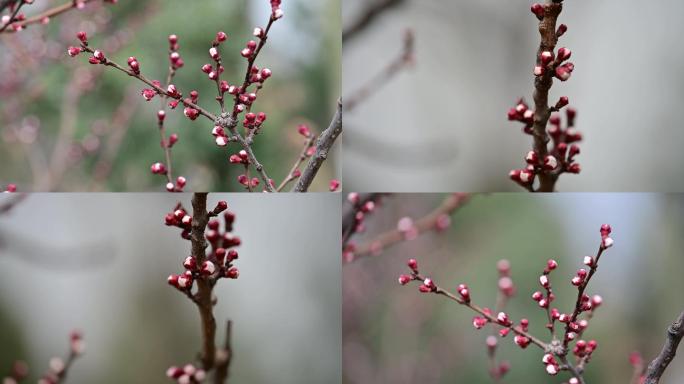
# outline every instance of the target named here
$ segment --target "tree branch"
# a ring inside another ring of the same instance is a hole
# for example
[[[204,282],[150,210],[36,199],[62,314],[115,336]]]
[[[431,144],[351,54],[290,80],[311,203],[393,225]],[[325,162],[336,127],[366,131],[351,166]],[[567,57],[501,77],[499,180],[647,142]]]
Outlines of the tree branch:
[[[342,123],[342,102],[340,98],[337,104],[337,108],[334,116],[328,128],[322,132],[316,144],[316,151],[292,191],[293,192],[307,192],[310,186],[323,163],[327,159],[328,153],[336,140],[341,133],[343,128]]]
[[[659,381],[665,370],[674,358],[679,344],[684,336],[684,310],[675,321],[668,327],[665,343],[659,355],[649,364],[646,372],[644,384],[657,384]]]
[[[351,39],[367,28],[369,26],[383,13],[396,6],[400,5],[407,0],[378,0],[371,4],[362,12],[361,16],[350,25],[342,31],[342,35],[343,43]]]
[[[215,339],[216,327],[216,322],[213,314],[212,291],[212,287],[209,281],[205,279],[197,279],[197,292],[195,296],[196,302],[200,315],[202,327],[202,347],[201,358],[204,370],[208,371],[214,366],[216,353]],[[207,245],[205,238],[205,230],[209,219],[209,215],[206,208],[207,198],[207,193],[194,193],[192,200],[193,213],[191,233],[192,255],[200,266],[206,259],[206,254],[205,252]]]

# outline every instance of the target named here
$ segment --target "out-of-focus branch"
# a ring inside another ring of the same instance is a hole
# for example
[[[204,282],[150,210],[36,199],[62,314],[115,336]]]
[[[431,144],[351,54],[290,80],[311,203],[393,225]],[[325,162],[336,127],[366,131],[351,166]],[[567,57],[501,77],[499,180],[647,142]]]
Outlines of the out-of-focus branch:
[[[316,151],[308,163],[306,168],[300,177],[292,192],[307,192],[310,186],[322,165],[327,159],[330,150],[338,137],[341,133],[343,128],[342,123],[342,101],[338,100],[337,108],[334,116],[328,128],[322,132],[316,144]]]
[[[342,35],[343,42],[347,42],[371,25],[375,20],[385,12],[393,8],[406,2],[406,0],[378,0],[376,1],[370,2],[362,12],[360,16],[356,20],[343,30]]]
[[[359,104],[371,96],[385,85],[404,69],[413,65],[414,61],[414,52],[415,40],[413,30],[407,29],[404,34],[403,43],[403,48],[400,54],[394,59],[379,73],[359,89],[351,93],[351,95],[345,98],[345,112],[351,111]]]
[[[659,355],[649,364],[646,372],[644,384],[658,384],[661,377],[670,363],[674,359],[679,344],[684,336],[684,310],[679,316],[668,328],[665,343]]]
[[[414,222],[414,227],[416,231],[416,237],[437,228],[438,222],[446,217],[450,216],[469,201],[471,195],[458,193],[447,196],[440,205],[431,212]],[[357,246],[354,252],[354,260],[371,255],[378,251],[387,249],[401,242],[405,241],[405,233],[397,229],[393,229],[378,235],[364,243]]]
[[[94,1],[95,0],[82,0],[78,1],[69,1],[63,4],[47,10],[37,15],[27,18],[23,21],[7,24],[9,25],[11,24],[22,29],[31,24],[44,23],[51,18],[63,13],[69,11],[73,9],[77,9],[79,3],[84,4]],[[12,29],[4,29],[8,26],[5,26],[5,28],[0,29],[0,33],[16,32]]]
[[[226,332],[226,336],[224,348],[217,351],[217,358],[216,371],[214,380],[215,384],[222,384],[227,383],[229,375],[229,369],[233,354],[232,346],[231,342],[232,338],[232,322],[227,320]]]
[[[283,190],[290,182],[296,179],[301,176],[299,169],[301,165],[306,159],[308,157],[307,153],[314,144],[316,136],[312,134],[306,140],[300,153],[292,167],[285,178],[278,187],[277,190],[279,192]]]

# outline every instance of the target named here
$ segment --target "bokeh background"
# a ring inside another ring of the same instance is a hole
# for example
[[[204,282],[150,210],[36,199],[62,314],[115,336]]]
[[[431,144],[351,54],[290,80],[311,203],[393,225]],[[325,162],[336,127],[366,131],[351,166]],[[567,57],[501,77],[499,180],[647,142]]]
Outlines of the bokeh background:
[[[345,183],[349,190],[421,192],[474,191],[521,191],[519,187],[508,179],[509,170],[523,167],[525,154],[531,149],[531,137],[520,132],[521,124],[507,121],[506,111],[523,95],[529,102],[532,96],[534,59],[539,41],[537,19],[530,13],[530,0],[484,1],[399,0],[399,5],[386,12],[355,38],[345,41],[343,51],[343,96],[349,97],[400,52],[402,31],[409,26],[416,33],[416,67],[402,73],[345,117],[345,154],[343,165]],[[680,148],[684,140],[679,106],[684,78],[676,71],[684,62],[684,53],[677,49],[684,27],[678,18],[684,11],[684,3],[676,0],[665,0],[648,4],[636,1],[607,0],[599,2],[567,2],[559,21],[568,25],[569,31],[560,39],[560,46],[570,47],[576,68],[571,79],[565,83],[555,82],[550,95],[554,101],[564,94],[578,110],[577,128],[585,135],[578,160],[583,169],[579,176],[564,175],[557,186],[559,191],[641,191],[678,192],[684,190],[684,180],[679,169],[684,157]],[[343,4],[343,26],[350,26],[370,2],[365,0],[345,0]]]
[[[166,383],[165,371],[169,366],[192,362],[200,348],[200,324],[196,307],[184,296],[166,283],[167,275],[182,271],[182,261],[190,252],[188,242],[181,239],[179,229],[163,225],[163,216],[180,200],[189,208],[191,195],[145,194],[33,194],[19,204],[8,214],[0,216],[0,267],[4,276],[0,281],[0,378],[8,370],[13,360],[19,358],[27,360],[34,378],[45,371],[50,357],[65,356],[68,349],[68,334],[74,327],[83,330],[87,350],[69,372],[69,383]],[[232,318],[234,359],[231,365],[231,383],[338,383],[341,376],[341,307],[339,249],[339,196],[331,194],[261,196],[209,194],[208,206],[224,198],[237,216],[234,233],[242,238],[237,265],[242,273],[237,281],[220,281],[215,290],[218,300],[215,310],[218,326],[218,341],[223,344],[225,320]]]
[[[221,50],[226,70],[223,78],[234,84],[243,78],[245,63],[239,52],[250,38],[254,26],[263,26],[270,15],[269,1],[232,1],[210,0],[189,3],[181,0],[122,1],[115,5],[103,5],[101,1],[90,2],[83,11],[72,11],[54,18],[50,24],[33,26],[20,34],[0,34],[0,161],[3,165],[0,175],[0,182],[18,184],[20,190],[94,191],[164,191],[165,178],[149,173],[150,164],[164,159],[156,123],[158,100],[146,103],[140,94],[143,84],[116,71],[88,64],[86,55],[71,58],[66,55],[67,46],[78,44],[74,34],[81,29],[88,32],[92,46],[99,48],[116,61],[125,64],[127,57],[136,56],[141,64],[141,70],[148,78],[165,80],[168,66],[168,34],[177,34],[185,66],[178,71],[174,83],[187,94],[192,88],[200,92],[200,105],[212,111],[218,110],[215,86],[199,68],[210,60],[207,53],[217,31],[224,30],[230,37]],[[296,129],[298,124],[309,124],[315,133],[325,129],[332,118],[340,90],[340,33],[339,0],[302,1],[292,0],[284,3],[285,17],[275,25],[257,65],[271,68],[274,74],[264,87],[254,108],[267,113],[268,119],[255,143],[255,153],[277,184],[285,177],[304,144]],[[235,179],[244,169],[228,164],[228,156],[240,149],[235,146],[217,148],[211,135],[212,124],[201,118],[193,122],[184,117],[181,108],[167,113],[167,134],[178,133],[181,139],[173,148],[174,176],[183,175],[189,180],[186,190],[243,190]],[[327,190],[329,180],[340,176],[336,149],[320,172],[312,190]],[[22,8],[29,16],[61,2],[43,1]]]
[[[545,314],[529,296],[539,288],[538,278],[549,258],[557,259],[559,267],[551,276],[558,308],[572,308],[577,290],[568,282],[582,263],[583,255],[594,255],[600,241],[599,227],[604,223],[612,224],[615,245],[602,256],[598,271],[590,283],[589,292],[601,294],[605,301],[595,315],[584,337],[599,341],[584,378],[590,383],[628,383],[632,373],[628,358],[631,351],[639,350],[649,362],[662,348],[666,329],[684,308],[682,273],[684,269],[684,245],[681,234],[684,229],[684,198],[679,195],[629,194],[569,194],[532,197],[520,194],[477,195],[453,216],[451,229],[441,234],[432,233],[387,250],[381,255],[356,261],[343,267],[343,383],[491,383],[488,373],[485,340],[490,331],[476,331],[472,325],[473,312],[439,296],[419,293],[417,284],[401,287],[396,278],[407,271],[406,260],[416,258],[422,273],[432,276],[436,283],[452,291],[461,283],[469,284],[473,303],[493,307],[497,291],[496,262],[507,258],[512,264],[511,276],[518,291],[508,304],[507,311],[513,319],[529,318],[532,333],[547,339],[548,332],[543,327]],[[417,218],[432,210],[443,199],[442,195],[403,195],[386,198],[382,207],[366,220],[367,233],[359,238],[359,242],[387,229],[396,228],[397,220],[405,216]],[[532,346],[522,351],[510,338],[500,339],[498,357],[511,362],[512,368],[503,383],[561,383],[568,376],[548,377],[541,362],[542,352]],[[677,356],[663,377],[662,384],[681,383],[684,376],[684,359]]]

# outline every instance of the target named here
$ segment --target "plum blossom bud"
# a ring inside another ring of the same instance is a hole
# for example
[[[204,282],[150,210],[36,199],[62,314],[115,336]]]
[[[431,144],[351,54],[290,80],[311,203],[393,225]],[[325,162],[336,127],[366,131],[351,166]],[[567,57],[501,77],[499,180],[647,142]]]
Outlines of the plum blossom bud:
[[[408,275],[403,274],[399,276],[398,280],[401,285],[405,285],[409,283],[412,279],[412,277]]]
[[[228,37],[226,33],[222,31],[218,31],[216,35],[216,39],[218,42],[222,42],[226,41]]]
[[[529,151],[525,158],[526,162],[531,165],[535,165],[538,164],[539,158],[536,152],[534,151]]]
[[[205,276],[209,276],[213,274],[216,270],[216,265],[212,262],[208,260],[203,262],[200,270],[201,274]]]
[[[544,12],[544,7],[543,5],[538,3],[534,3],[531,7],[531,12],[536,15],[536,17],[540,20],[544,19],[545,10]]]
[[[477,329],[481,329],[486,326],[487,322],[487,319],[483,317],[479,316],[475,316],[473,319],[472,323],[475,328]]]
[[[466,284],[460,284],[457,289],[459,294],[465,303],[469,303],[470,301],[470,292]]]
[[[540,60],[543,66],[547,66],[553,59],[553,53],[549,51],[543,51],[540,55]]]
[[[409,259],[407,263],[408,267],[413,271],[417,273],[418,271],[418,265],[416,260],[414,259]]]
[[[555,106],[555,108],[560,110],[561,109],[569,104],[569,98],[566,96],[561,96],[557,102]]]
[[[209,54],[212,59],[217,60],[221,57],[220,56],[217,48],[215,47],[211,47],[209,50]]]
[[[559,63],[567,60],[571,57],[572,51],[567,48],[563,47],[558,50],[558,61]]]
[[[226,277],[232,279],[237,279],[239,276],[239,272],[238,268],[234,267],[230,267],[226,272]]]
[[[253,35],[258,38],[263,38],[265,34],[264,30],[261,28],[259,27],[255,27],[253,31]]]
[[[67,52],[70,57],[74,57],[81,53],[81,49],[80,47],[76,47],[70,46],[67,50]]]
[[[542,287],[547,288],[549,287],[550,283],[547,275],[542,275],[539,277],[539,281]]]
[[[512,324],[508,316],[505,312],[499,312],[497,315],[497,320],[499,324],[506,326],[508,326]]]
[[[151,172],[154,174],[166,174],[167,171],[165,166],[163,163],[157,162],[158,163],[154,163],[151,167]]]
[[[568,28],[567,29],[567,25],[563,24],[560,24],[556,32],[556,36],[559,37],[560,37],[566,33]]]
[[[330,192],[334,192],[338,190],[340,186],[340,181],[336,179],[332,179],[329,183],[329,190]]]
[[[78,31],[76,35],[77,37],[82,43],[87,44],[88,37],[85,31]]]
[[[552,171],[557,169],[559,164],[558,163],[557,159],[553,156],[551,155],[547,155],[544,160],[544,169],[548,171]]]
[[[550,375],[556,375],[559,371],[558,366],[554,364],[547,364],[546,367],[546,372]]]
[[[557,268],[558,264],[555,260],[551,259],[547,261],[547,268],[549,271],[554,270]]]
[[[613,244],[614,242],[612,238],[607,236],[602,239],[602,243],[601,245],[603,249],[605,249],[610,248]]]
[[[594,258],[591,256],[585,256],[583,260],[583,264],[588,265],[586,266],[593,267],[595,263],[595,262]]]
[[[531,342],[529,338],[521,335],[516,335],[514,338],[514,343],[521,347],[523,349],[525,349],[530,343]]]

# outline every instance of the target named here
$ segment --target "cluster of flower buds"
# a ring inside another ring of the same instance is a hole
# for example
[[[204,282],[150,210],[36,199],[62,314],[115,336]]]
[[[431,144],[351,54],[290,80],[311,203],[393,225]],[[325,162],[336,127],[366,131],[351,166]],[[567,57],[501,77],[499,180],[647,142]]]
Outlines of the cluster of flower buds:
[[[178,51],[180,47],[178,41],[178,36],[174,34],[168,36],[169,48],[169,63],[170,67],[176,70],[184,66],[184,62],[179,52]]]
[[[63,359],[54,356],[49,362],[49,369],[38,382],[40,384],[56,384],[61,382],[66,374],[67,366]],[[69,359],[72,360],[82,354],[85,349],[85,345],[83,341],[82,334],[78,331],[72,331],[69,336],[70,342],[70,355]]]
[[[277,19],[282,18],[284,14],[281,8],[281,0],[271,0],[272,13],[272,17],[273,19]]]
[[[11,184],[7,184],[7,185],[4,189],[0,189],[0,192],[5,192],[10,193],[15,192],[17,191],[17,187],[16,184],[10,183]]]
[[[166,372],[167,377],[174,380],[180,384],[184,384],[199,383],[204,381],[207,377],[206,373],[203,369],[195,367],[193,364],[186,364],[183,368],[175,366],[170,367]]]
[[[229,157],[229,162],[232,164],[240,164],[245,165],[245,166],[249,164],[249,160],[247,152],[245,150],[241,150],[236,154],[234,154]]]
[[[221,232],[219,220],[213,219],[209,220],[205,233],[205,237],[210,246],[203,260],[199,260],[194,256],[189,256],[183,261],[184,273],[177,275],[170,275],[167,280],[169,284],[182,291],[190,292],[195,281],[199,279],[207,279],[213,281],[223,278],[236,279],[239,275],[239,269],[232,264],[238,259],[238,252],[233,249],[241,244],[241,239],[232,233],[235,215],[227,210],[227,202],[219,201],[214,209],[209,214],[212,218],[223,212],[224,230]],[[189,239],[192,225],[192,218],[179,203],[173,212],[168,213],[165,218],[166,225],[182,228],[181,236],[185,239]]]
[[[192,106],[197,104],[199,96],[198,91],[194,90],[190,92],[190,97],[183,100],[185,107],[183,111],[184,115],[185,116],[192,121],[196,120],[199,116],[201,112]],[[177,95],[180,97],[180,94]],[[175,91],[175,86],[174,89]]]
[[[237,176],[237,181],[242,185],[249,189],[252,189],[258,186],[260,183],[259,179],[256,177],[252,177],[251,179],[245,174],[241,174]]]
[[[545,173],[558,175],[562,173],[578,174],[581,170],[580,165],[575,162],[575,157],[581,152],[577,142],[582,141],[582,135],[574,127],[577,111],[572,108],[566,108],[566,128],[562,127],[561,119],[558,114],[554,114],[550,117],[547,131],[552,140],[548,154],[542,158],[536,151],[529,151],[525,157],[527,168],[512,170],[509,174],[510,178],[525,188],[531,188],[537,174]],[[534,113],[521,99],[516,106],[509,111],[509,120],[522,121],[525,125],[523,131],[529,134],[533,134],[532,130]],[[567,104],[567,98],[562,97],[557,104],[563,106]]]
[[[581,338],[589,324],[587,318],[591,318],[598,307],[604,302],[600,295],[590,296],[584,293],[590,278],[595,271],[602,252],[612,244],[610,225],[603,224],[600,231],[602,240],[600,250],[596,257],[585,256],[583,263],[591,268],[591,274],[584,269],[580,269],[570,282],[579,288],[577,304],[572,313],[562,313],[556,308],[550,308],[555,298],[551,288],[550,273],[558,267],[556,260],[548,260],[539,281],[546,292],[537,291],[532,294],[532,299],[547,312],[549,322],[546,326],[554,337],[547,347],[528,333],[529,321],[523,317],[516,326],[506,312],[500,311],[495,315],[489,308],[481,308],[471,303],[471,292],[467,284],[459,284],[456,289],[456,294],[450,294],[435,284],[433,280],[420,274],[417,261],[410,258],[407,263],[411,274],[401,274],[397,281],[402,285],[406,285],[414,281],[419,282],[419,291],[425,293],[439,293],[477,312],[472,321],[473,328],[481,329],[490,324],[499,325],[498,336],[505,337],[510,333],[514,333],[513,342],[522,349],[527,348],[533,341],[543,349],[545,353],[542,359],[546,372],[550,375],[555,375],[567,368],[560,364],[557,358],[571,352],[576,357],[578,364],[587,365],[598,344],[595,339],[587,341]],[[510,265],[505,259],[496,264],[499,272],[499,292],[506,297],[514,293],[512,281],[508,281],[510,273]],[[564,324],[565,331],[560,349],[551,347],[557,342],[555,335],[555,321]],[[496,338],[486,340],[492,357],[497,344]],[[586,318],[578,318],[584,313],[590,313]],[[578,383],[577,378],[572,378],[569,383]]]
[[[364,222],[367,217],[375,211],[376,207],[376,200],[370,199],[362,201],[360,194],[356,192],[352,192],[347,195],[347,200],[352,206],[354,217],[353,227],[351,231],[353,233],[361,233],[365,232],[365,226]],[[356,248],[356,244],[350,241],[342,251],[343,262],[350,262],[354,260]]]

